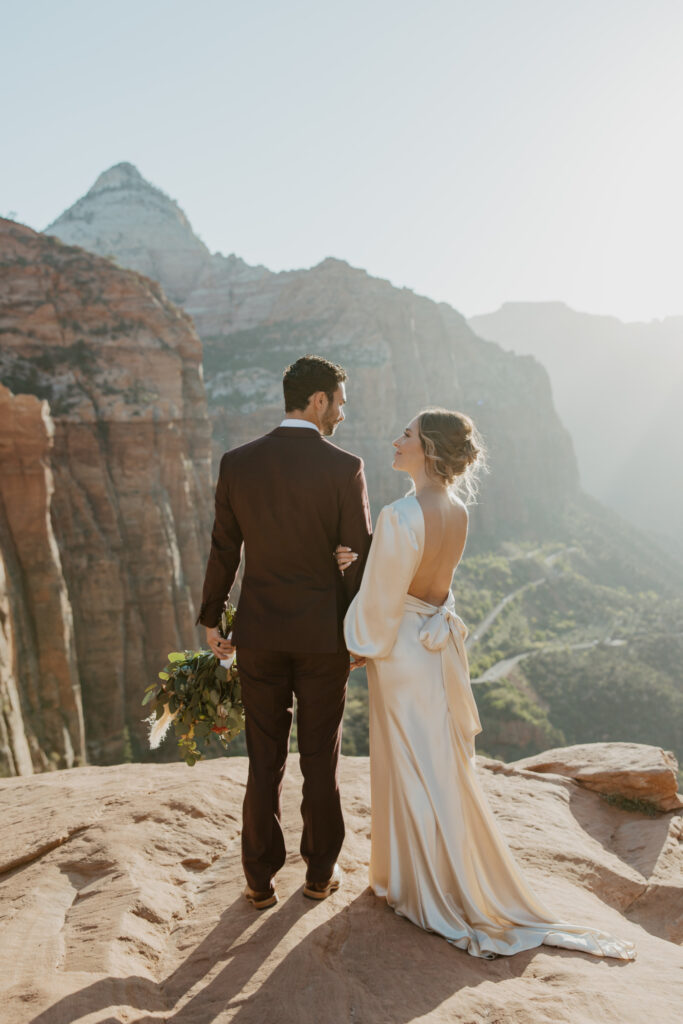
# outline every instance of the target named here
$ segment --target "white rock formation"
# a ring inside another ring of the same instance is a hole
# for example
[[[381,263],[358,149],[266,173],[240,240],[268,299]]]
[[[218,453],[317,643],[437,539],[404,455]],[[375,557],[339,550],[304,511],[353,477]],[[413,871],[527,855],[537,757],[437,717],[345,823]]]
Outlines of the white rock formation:
[[[204,244],[194,233],[186,216],[176,202],[146,180],[132,164],[123,161],[102,173],[88,192],[45,229],[45,233],[55,235],[68,244],[78,245],[100,255],[111,257],[123,267],[134,269],[162,283],[172,301],[184,302],[213,258]]]

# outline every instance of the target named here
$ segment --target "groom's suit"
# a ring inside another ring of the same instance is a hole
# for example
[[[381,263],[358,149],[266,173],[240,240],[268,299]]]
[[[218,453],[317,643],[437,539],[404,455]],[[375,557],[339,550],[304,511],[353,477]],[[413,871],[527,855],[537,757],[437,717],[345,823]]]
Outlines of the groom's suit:
[[[215,495],[215,516],[198,624],[216,626],[240,564],[242,543],[245,548],[245,570],[232,636],[236,649],[245,710],[249,773],[243,811],[242,852],[248,885],[260,892],[267,892],[286,855],[280,820],[280,795],[292,721],[293,694],[297,697],[297,738],[304,781],[302,811],[304,825],[301,843],[309,883],[328,880],[345,836],[336,774],[350,658],[343,639],[343,620],[348,605],[358,590],[371,539],[371,520],[362,460],[325,440],[313,426],[280,427],[257,439],[223,454]],[[360,555],[342,577],[332,553],[339,542],[349,546]]]

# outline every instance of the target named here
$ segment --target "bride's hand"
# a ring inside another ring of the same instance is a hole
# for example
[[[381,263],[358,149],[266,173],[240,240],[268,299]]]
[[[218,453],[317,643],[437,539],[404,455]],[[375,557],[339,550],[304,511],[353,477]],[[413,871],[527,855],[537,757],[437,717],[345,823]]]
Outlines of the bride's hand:
[[[206,627],[206,637],[208,645],[215,656],[221,660],[229,658],[235,652],[235,647],[226,639],[221,636],[218,626],[214,627]]]
[[[338,545],[334,552],[334,556],[337,561],[339,568],[343,574],[344,570],[350,566],[358,557],[357,553],[353,552],[351,548],[340,545]]]

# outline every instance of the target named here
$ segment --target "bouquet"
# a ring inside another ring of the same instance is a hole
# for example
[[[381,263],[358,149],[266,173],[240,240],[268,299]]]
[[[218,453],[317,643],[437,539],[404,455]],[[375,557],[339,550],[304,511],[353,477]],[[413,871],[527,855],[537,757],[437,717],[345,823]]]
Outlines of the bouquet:
[[[169,653],[166,668],[159,672],[159,681],[146,688],[143,705],[151,705],[152,714],[147,720],[150,727],[149,742],[152,749],[158,748],[172,724],[181,754],[190,767],[204,757],[199,746],[206,750],[216,741],[225,748],[244,728],[244,710],[241,699],[241,691],[235,656],[221,662],[210,650],[186,650]],[[235,612],[234,606],[228,605],[223,611],[219,626],[222,637],[227,637],[232,626]]]

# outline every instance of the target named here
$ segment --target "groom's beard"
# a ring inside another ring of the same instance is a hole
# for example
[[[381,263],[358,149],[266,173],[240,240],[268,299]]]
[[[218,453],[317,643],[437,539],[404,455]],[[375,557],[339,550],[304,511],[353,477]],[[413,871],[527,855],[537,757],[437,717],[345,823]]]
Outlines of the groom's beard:
[[[322,432],[323,436],[332,436],[340,422],[339,420],[330,415],[326,415],[322,420]]]

